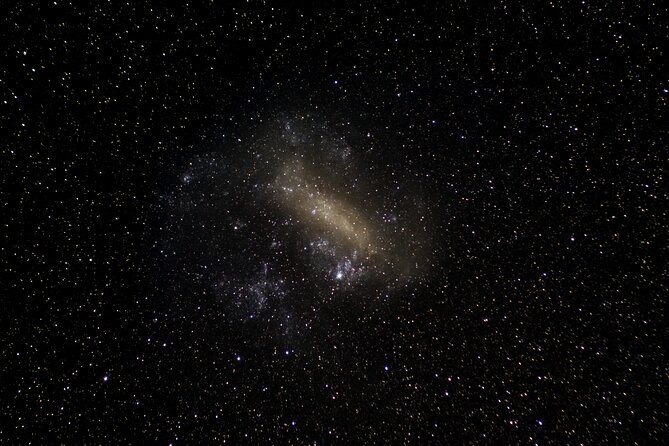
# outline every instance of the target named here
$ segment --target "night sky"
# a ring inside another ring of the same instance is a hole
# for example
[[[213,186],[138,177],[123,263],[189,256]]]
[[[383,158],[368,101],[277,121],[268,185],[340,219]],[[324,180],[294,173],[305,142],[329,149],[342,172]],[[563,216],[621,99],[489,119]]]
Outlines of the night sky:
[[[444,444],[661,444],[669,438],[667,327],[669,57],[666,45],[669,15],[663,2],[501,2],[489,6],[462,2],[406,3],[244,2],[215,2],[177,7],[111,1],[95,4],[29,0],[0,6],[0,118],[2,230],[0,300],[0,444]]]

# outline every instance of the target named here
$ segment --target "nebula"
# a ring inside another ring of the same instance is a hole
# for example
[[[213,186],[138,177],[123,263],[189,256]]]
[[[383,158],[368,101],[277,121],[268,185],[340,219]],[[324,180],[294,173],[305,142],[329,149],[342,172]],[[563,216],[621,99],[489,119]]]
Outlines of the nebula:
[[[332,193],[325,191],[323,186],[318,186],[318,176],[313,175],[304,167],[303,163],[297,161],[285,165],[282,172],[278,175],[275,183],[277,191],[282,194],[284,206],[294,214],[300,223],[314,228],[318,231],[325,231],[338,239],[341,243],[365,253],[376,253],[376,243],[373,239],[369,222],[365,218],[361,211],[347,203],[334,197]]]
[[[429,198],[413,179],[394,180],[392,173],[384,174],[374,159],[330,130],[323,119],[303,115],[269,123],[252,149],[256,157],[255,172],[249,176],[266,186],[258,204],[274,206],[279,216],[297,232],[311,249],[310,265],[315,273],[341,285],[357,285],[373,282],[386,287],[391,287],[422,278],[428,273],[431,262],[429,245],[434,233],[432,226],[433,218],[424,203],[429,202]],[[368,174],[372,168],[380,171],[373,176]]]

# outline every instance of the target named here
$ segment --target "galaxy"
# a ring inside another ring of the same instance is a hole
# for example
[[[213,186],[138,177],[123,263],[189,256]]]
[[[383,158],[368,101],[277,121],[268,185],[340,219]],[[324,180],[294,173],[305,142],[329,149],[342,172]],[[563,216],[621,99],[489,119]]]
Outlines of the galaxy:
[[[179,302],[179,312],[192,310],[207,300],[223,323],[233,316],[241,326],[260,326],[269,337],[269,345],[297,345],[322,335],[318,327],[324,312],[335,311],[342,305],[373,314],[398,303],[407,289],[425,286],[434,263],[432,247],[437,234],[430,200],[436,202],[422,187],[420,177],[406,179],[401,182],[380,183],[367,174],[375,164],[367,146],[354,146],[331,128],[321,115],[276,113],[277,117],[265,119],[251,140],[241,140],[233,153],[209,152],[186,160],[157,204],[164,227],[160,235],[160,270],[156,275],[175,279],[168,286],[160,285],[171,302]],[[192,295],[192,288],[202,289],[202,295]]]
[[[669,435],[669,363],[667,359],[667,111],[669,87],[665,44],[669,16],[659,4],[595,3],[498,4],[389,2],[340,3],[250,1],[171,5],[154,2],[87,4],[27,1],[3,6],[0,75],[3,228],[1,298],[3,307],[0,444],[315,445],[395,444],[410,445],[545,445],[664,444]]]

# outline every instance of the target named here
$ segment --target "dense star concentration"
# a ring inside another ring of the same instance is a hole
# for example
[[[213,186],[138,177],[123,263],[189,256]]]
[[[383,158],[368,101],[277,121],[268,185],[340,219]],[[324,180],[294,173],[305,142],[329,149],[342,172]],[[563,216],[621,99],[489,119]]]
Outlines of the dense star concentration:
[[[239,141],[235,149],[197,155],[183,163],[177,180],[168,186],[158,203],[158,221],[162,223],[157,243],[161,253],[157,276],[162,282],[163,302],[178,303],[179,313],[197,307],[201,298],[211,298],[212,308],[224,322],[231,315],[239,325],[247,323],[262,324],[262,331],[273,342],[296,343],[318,334],[315,322],[344,302],[361,311],[376,311],[393,299],[406,298],[408,289],[414,290],[426,282],[436,249],[429,244],[434,240],[434,198],[425,191],[420,177],[388,182],[384,174],[374,172],[374,163],[368,147],[349,144],[346,137],[331,129],[323,116],[305,113],[268,118],[256,130],[252,138]],[[274,339],[273,335],[284,336],[290,326],[290,337]],[[193,287],[202,291],[193,296]]]
[[[297,445],[364,444],[662,444],[669,436],[667,337],[667,259],[669,59],[666,50],[669,15],[661,3],[570,3],[473,5],[469,2],[423,5],[412,2],[347,3],[332,7],[313,3],[215,2],[206,5],[110,2],[98,5],[27,1],[1,6],[0,123],[3,223],[1,302],[3,307],[0,444],[293,444]]]

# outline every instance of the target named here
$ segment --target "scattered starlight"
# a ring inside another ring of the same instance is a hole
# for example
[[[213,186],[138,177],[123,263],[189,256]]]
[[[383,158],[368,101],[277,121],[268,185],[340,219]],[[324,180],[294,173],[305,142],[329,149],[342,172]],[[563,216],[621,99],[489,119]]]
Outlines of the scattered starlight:
[[[362,2],[331,7],[315,3],[211,2],[204,4],[104,2],[93,5],[27,0],[3,8],[3,61],[0,71],[3,148],[3,296],[2,439],[8,444],[662,444],[669,437],[666,339],[667,101],[666,13],[659,4],[602,5],[592,2],[461,3]]]

